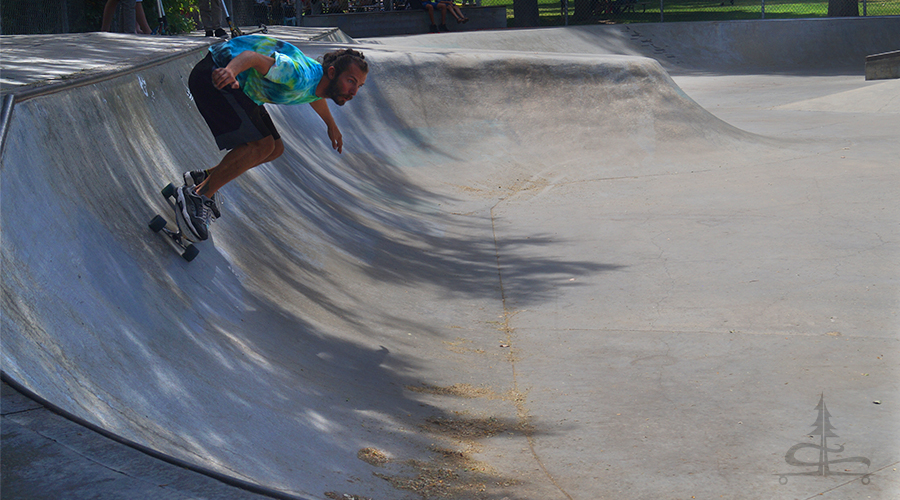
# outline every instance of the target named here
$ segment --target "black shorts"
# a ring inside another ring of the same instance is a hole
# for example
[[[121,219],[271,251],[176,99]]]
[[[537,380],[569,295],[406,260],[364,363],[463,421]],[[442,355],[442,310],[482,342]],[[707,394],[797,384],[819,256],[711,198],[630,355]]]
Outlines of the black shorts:
[[[225,88],[221,90],[215,88],[212,82],[212,72],[215,67],[211,53],[195,66],[190,75],[188,84],[195,103],[213,135],[220,150],[230,150],[241,145],[271,136],[277,140],[280,136],[264,106],[256,103],[239,89]]]

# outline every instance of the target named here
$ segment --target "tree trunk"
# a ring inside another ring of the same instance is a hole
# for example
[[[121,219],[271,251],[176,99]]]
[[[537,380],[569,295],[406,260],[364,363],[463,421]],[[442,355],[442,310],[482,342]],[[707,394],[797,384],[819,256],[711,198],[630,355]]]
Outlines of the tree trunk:
[[[858,0],[829,0],[828,9],[828,17],[859,17],[859,9]]]
[[[570,14],[573,18],[574,21],[579,22],[587,21],[592,17],[591,4],[595,3],[590,0],[574,0],[569,2],[570,10],[574,4],[574,16],[570,11]]]
[[[517,27],[532,27],[539,26],[539,13],[537,0],[513,0],[514,24]]]

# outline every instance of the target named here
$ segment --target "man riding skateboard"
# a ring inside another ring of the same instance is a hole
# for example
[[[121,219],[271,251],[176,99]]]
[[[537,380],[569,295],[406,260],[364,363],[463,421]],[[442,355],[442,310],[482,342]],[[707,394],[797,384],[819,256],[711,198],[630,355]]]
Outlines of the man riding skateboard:
[[[277,39],[261,35],[246,35],[211,47],[206,57],[194,67],[189,79],[189,88],[196,104],[212,133],[220,150],[230,150],[217,165],[207,170],[185,172],[185,185],[176,192],[177,204],[191,232],[200,240],[207,240],[209,223],[220,216],[215,195],[219,189],[251,168],[278,158],[285,150],[281,138],[263,104],[298,104],[309,103],[324,122],[333,148],[342,153],[342,136],[330,112],[326,98],[341,106],[353,98],[367,78],[368,66],[362,53],[351,49],[342,49],[326,53],[320,63],[306,56],[295,46]]]

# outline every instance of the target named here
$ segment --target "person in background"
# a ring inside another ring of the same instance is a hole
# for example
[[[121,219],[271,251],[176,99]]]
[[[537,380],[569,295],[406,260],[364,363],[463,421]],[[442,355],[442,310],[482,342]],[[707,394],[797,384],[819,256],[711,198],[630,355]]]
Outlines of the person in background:
[[[448,8],[447,4],[443,2],[427,0],[410,0],[409,5],[414,9],[420,9],[425,10],[428,14],[430,22],[430,31],[433,33],[437,33],[441,31],[445,32],[449,31],[446,25],[446,15]],[[439,10],[441,14],[441,22],[438,26],[434,14],[435,9]]]
[[[302,9],[303,15],[319,15],[323,14],[325,0],[301,0],[303,8]]]
[[[225,37],[227,34],[223,27],[223,21],[224,17],[222,7],[221,0],[198,0],[197,5],[199,10],[201,23],[205,31],[205,37]]]
[[[256,24],[263,25],[269,24],[268,20],[269,10],[269,0],[255,0],[254,3],[253,10]]]
[[[123,0],[126,6],[134,4],[134,17],[126,16],[124,22],[126,32],[132,32],[136,34],[151,34],[152,31],[148,24],[141,0]],[[104,7],[101,31],[112,31],[111,27],[116,8],[120,0],[107,0]]]
[[[285,26],[297,26],[295,0],[284,0],[283,8],[284,22],[283,20]]]
[[[284,16],[283,4],[282,0],[271,0],[270,17],[270,22],[273,24],[282,24]]]
[[[447,3],[447,9],[459,24],[466,23],[469,19],[462,13],[461,9],[457,6],[453,0],[441,0],[440,3]]]

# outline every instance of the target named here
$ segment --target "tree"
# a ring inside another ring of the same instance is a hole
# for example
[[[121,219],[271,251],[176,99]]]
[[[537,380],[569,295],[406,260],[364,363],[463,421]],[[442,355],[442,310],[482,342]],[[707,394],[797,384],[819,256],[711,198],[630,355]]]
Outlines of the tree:
[[[858,0],[829,0],[828,9],[828,17],[859,17],[859,9]]]
[[[199,10],[194,0],[163,0],[163,7],[165,11],[168,28],[168,34],[188,33],[196,28],[195,18],[199,15]],[[156,1],[143,0],[146,16],[151,27],[155,29],[158,27],[158,21],[159,15]]]

